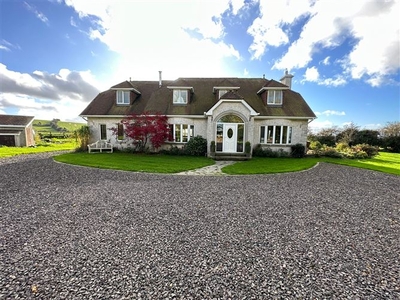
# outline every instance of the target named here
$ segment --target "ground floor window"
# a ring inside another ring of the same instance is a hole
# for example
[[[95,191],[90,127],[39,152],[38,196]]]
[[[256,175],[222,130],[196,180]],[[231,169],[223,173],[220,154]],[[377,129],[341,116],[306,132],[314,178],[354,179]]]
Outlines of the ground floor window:
[[[288,126],[278,126],[274,125],[276,126],[261,126],[260,133],[260,143],[265,144],[263,143],[270,144],[291,144],[292,140],[292,127]]]
[[[100,138],[101,140],[105,140],[107,139],[106,124],[100,124]]]
[[[181,142],[185,143],[189,141],[190,139],[194,137],[194,125],[182,124],[170,124],[169,127],[169,141],[177,142]]]
[[[118,123],[120,124],[118,124],[117,132],[117,136],[118,140],[123,140],[124,138],[124,128],[123,124]]]

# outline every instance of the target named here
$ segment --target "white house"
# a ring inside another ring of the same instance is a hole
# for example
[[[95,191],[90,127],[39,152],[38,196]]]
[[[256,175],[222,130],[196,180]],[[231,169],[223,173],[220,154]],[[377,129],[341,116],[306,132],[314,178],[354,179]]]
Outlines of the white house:
[[[293,76],[286,72],[280,82],[263,78],[182,78],[172,81],[162,81],[160,71],[160,79],[156,81],[127,81],[120,83],[101,93],[85,108],[81,115],[87,121],[92,133],[92,141],[106,140],[118,147],[129,145],[129,141],[123,135],[123,126],[120,122],[123,117],[132,113],[139,114],[146,112],[160,113],[167,116],[170,127],[171,140],[167,141],[165,146],[173,145],[182,146],[193,137],[199,135],[207,139],[208,144],[215,140],[216,146],[216,155],[244,155],[244,145],[247,140],[253,147],[258,144],[275,150],[282,149],[290,152],[290,146],[299,143],[306,145],[308,123],[317,117],[313,112],[301,95],[291,89],[291,81]],[[110,128],[119,128],[119,134],[113,135]]]

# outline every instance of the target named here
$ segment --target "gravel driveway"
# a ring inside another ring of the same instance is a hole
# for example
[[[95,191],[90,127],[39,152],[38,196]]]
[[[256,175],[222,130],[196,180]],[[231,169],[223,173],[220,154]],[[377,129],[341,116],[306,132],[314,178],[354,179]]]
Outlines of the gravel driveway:
[[[253,176],[188,176],[145,174],[87,168],[56,163],[46,154],[0,160],[0,299],[20,298],[59,299],[321,299],[400,299],[400,177],[366,170],[328,164],[322,164],[308,171],[288,174]]]

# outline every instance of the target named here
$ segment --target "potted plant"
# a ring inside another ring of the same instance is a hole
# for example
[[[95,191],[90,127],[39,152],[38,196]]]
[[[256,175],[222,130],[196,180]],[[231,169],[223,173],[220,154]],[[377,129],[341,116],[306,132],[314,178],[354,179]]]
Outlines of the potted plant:
[[[245,149],[246,157],[250,157],[251,153],[251,144],[248,140],[245,144]]]

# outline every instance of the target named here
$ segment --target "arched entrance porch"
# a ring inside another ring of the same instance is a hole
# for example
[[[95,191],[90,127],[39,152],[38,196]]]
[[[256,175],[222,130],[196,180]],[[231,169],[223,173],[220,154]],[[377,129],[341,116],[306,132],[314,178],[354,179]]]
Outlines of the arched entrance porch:
[[[244,120],[240,117],[234,114],[228,114],[218,119],[216,125],[216,153],[244,153],[244,144],[245,124]]]

